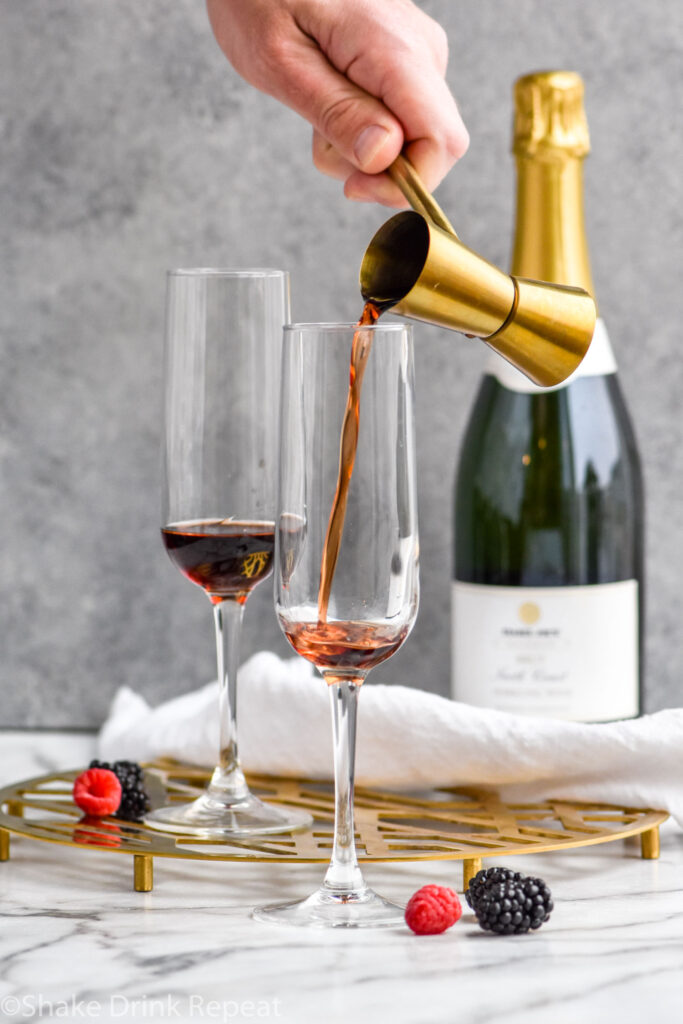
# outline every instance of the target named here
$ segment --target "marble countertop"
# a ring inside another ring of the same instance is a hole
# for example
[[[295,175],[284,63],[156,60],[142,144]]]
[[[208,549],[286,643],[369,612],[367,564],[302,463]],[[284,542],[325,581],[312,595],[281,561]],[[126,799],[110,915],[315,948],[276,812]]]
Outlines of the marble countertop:
[[[507,864],[544,877],[553,890],[556,911],[539,932],[518,938],[484,935],[468,910],[454,928],[441,936],[415,937],[407,930],[331,933],[269,926],[249,919],[251,906],[306,894],[319,883],[321,866],[158,862],[153,892],[135,893],[129,857],[75,850],[13,837],[10,860],[0,864],[0,1020],[203,1021],[273,1020],[285,1024],[452,1024],[581,1024],[641,1022],[653,1014],[666,1023],[683,1019],[683,833],[669,823],[663,828],[660,860],[642,861],[637,841],[626,841],[567,853],[510,858]],[[53,770],[84,765],[94,752],[94,738],[85,734],[0,731],[0,785]],[[405,901],[416,888],[430,882],[461,888],[461,864],[443,861],[396,866],[378,865],[366,870],[368,881],[387,897]]]

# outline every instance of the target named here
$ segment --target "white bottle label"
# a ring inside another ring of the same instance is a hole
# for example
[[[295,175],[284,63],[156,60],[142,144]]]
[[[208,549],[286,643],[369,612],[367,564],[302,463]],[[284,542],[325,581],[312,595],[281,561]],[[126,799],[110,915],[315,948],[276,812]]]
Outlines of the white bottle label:
[[[561,384],[546,389],[535,384],[514,366],[494,351],[490,351],[483,371],[497,378],[502,385],[510,390],[523,393],[543,393],[555,391],[566,387],[578,378],[588,376],[600,376],[615,373],[617,369],[616,362],[604,321],[600,317],[596,322],[593,338],[584,358],[574,372]]]
[[[638,715],[638,585],[635,579],[613,583],[583,586],[533,588],[495,586],[454,582],[452,592],[452,687],[455,700],[504,711],[593,723]]]

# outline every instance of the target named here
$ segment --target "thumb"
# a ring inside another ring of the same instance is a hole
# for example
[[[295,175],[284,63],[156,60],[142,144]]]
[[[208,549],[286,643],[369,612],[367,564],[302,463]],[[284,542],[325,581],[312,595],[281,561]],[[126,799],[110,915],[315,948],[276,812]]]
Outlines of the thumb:
[[[296,61],[288,62],[287,74],[280,76],[276,95],[310,122],[338,153],[356,168],[368,174],[375,174],[386,170],[400,152],[404,141],[403,129],[397,119],[383,103],[350,81],[336,70],[312,41],[306,38],[300,43]]]

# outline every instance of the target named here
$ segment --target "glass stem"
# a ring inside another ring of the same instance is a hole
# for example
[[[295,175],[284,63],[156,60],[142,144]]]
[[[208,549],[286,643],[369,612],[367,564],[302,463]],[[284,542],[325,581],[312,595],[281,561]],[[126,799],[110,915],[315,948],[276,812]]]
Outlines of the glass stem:
[[[340,895],[357,894],[366,888],[358,863],[355,846],[354,805],[354,788],[357,703],[360,682],[351,680],[343,680],[329,685],[332,716],[334,755],[335,793],[335,820],[334,841],[331,859],[324,881],[324,888]]]
[[[237,673],[240,657],[240,642],[244,605],[233,599],[225,599],[213,605],[219,689],[219,759],[208,788],[209,794],[219,797],[223,801],[239,801],[245,798],[249,792],[239,761],[237,738],[237,709],[236,705],[237,685]]]

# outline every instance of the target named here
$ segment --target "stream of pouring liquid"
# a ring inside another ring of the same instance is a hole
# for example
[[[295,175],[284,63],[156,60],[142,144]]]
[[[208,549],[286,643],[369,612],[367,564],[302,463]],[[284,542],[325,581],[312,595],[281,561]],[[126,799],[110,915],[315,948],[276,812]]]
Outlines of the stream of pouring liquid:
[[[348,396],[341,433],[338,478],[323,549],[318,597],[318,622],[326,623],[331,588],[339,553],[344,525],[350,480],[353,472],[358,440],[360,400],[363,377],[372,345],[372,332],[362,328],[376,324],[381,312],[380,307],[369,300],[365,305],[352,342]]]

